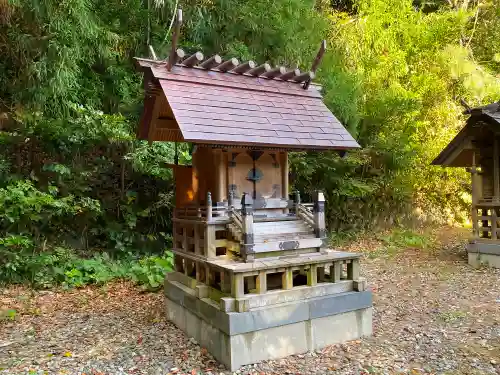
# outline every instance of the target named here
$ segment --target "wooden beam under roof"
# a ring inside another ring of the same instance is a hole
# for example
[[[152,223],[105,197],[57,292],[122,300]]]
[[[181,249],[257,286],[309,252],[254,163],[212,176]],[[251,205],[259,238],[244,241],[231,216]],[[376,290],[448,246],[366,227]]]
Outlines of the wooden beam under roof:
[[[177,129],[179,128],[177,123],[175,119],[171,118],[158,118],[155,122],[157,128],[170,129]]]

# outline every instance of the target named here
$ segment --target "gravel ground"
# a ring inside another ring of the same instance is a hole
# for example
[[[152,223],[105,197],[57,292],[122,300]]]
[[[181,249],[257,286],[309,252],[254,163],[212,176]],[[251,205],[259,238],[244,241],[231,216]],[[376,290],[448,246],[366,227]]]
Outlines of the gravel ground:
[[[485,269],[475,270],[467,266],[464,248],[464,232],[447,228],[431,249],[400,249],[390,254],[377,250],[381,244],[374,240],[360,240],[349,249],[368,252],[361,267],[374,293],[374,336],[369,338],[328,347],[323,350],[242,368],[236,373],[241,374],[436,374],[458,375],[500,374],[500,270]],[[203,349],[164,319],[162,294],[144,293],[128,283],[118,283],[103,287],[96,287],[70,291],[37,292],[21,288],[10,288],[0,292],[0,310],[14,307],[19,313],[14,322],[0,322],[0,374],[215,374],[230,374]]]

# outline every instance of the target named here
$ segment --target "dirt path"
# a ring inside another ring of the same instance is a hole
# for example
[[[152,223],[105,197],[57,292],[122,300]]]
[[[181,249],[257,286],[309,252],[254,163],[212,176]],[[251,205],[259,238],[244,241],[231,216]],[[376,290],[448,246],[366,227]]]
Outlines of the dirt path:
[[[307,353],[240,369],[240,374],[444,374],[453,375],[500,374],[500,270],[485,269],[475,270],[467,266],[463,247],[465,231],[443,227],[435,244],[427,249],[387,246],[380,240],[361,240],[351,246],[351,250],[363,250],[366,254],[362,269],[374,293],[374,337],[339,345],[330,346],[319,352]],[[205,350],[187,338],[175,327],[164,320],[162,294],[142,293],[130,284],[117,283],[103,288],[89,288],[66,292],[35,292],[20,288],[11,288],[0,293],[0,310],[10,306],[19,312],[13,322],[0,322],[0,374],[201,374],[228,374]]]

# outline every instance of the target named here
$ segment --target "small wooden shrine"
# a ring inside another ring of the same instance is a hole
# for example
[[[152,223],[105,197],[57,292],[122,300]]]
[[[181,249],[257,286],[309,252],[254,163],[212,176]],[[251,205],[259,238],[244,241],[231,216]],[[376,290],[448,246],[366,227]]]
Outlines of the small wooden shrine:
[[[433,162],[434,165],[440,165],[448,167],[467,167],[471,173],[472,193],[472,199],[471,216],[473,229],[471,238],[467,247],[468,252],[469,264],[476,266],[483,264],[500,268],[500,134],[500,102],[466,111],[470,116],[465,126],[458,134],[446,147]]]
[[[165,286],[168,318],[210,351],[216,358],[233,370],[242,365],[318,349],[327,345],[371,334],[371,292],[365,290],[366,282],[360,277],[359,254],[336,251],[327,248],[324,211],[325,199],[321,192],[316,193],[312,203],[302,203],[298,194],[290,200],[288,151],[345,150],[360,147],[324,104],[318,87],[311,83],[315,70],[306,72],[231,58],[224,60],[218,55],[205,58],[201,51],[187,57],[182,50],[174,49],[168,62],[137,58],[138,67],[144,74],[145,101],[137,137],[151,141],[193,143],[192,166],[172,164],[176,185],[176,205],[173,220],[173,251],[175,255],[175,271],[167,275]]]

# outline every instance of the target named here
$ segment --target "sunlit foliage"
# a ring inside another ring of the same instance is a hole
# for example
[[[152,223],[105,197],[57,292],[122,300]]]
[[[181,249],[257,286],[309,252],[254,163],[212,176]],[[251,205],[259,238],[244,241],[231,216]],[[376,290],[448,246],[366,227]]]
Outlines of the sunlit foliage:
[[[416,218],[442,221],[463,219],[467,208],[469,177],[463,170],[442,170],[429,163],[464,124],[460,99],[474,106],[500,100],[500,5],[498,0],[446,0],[425,1],[395,0],[317,0],[183,0],[68,0],[0,0],[0,188],[4,201],[13,207],[0,212],[0,252],[26,254],[16,260],[36,263],[60,243],[88,257],[95,249],[109,251],[113,257],[163,251],[168,244],[173,181],[171,171],[163,166],[173,161],[174,145],[138,142],[134,136],[143,98],[141,77],[134,69],[133,56],[149,56],[148,41],[161,59],[167,57],[170,40],[169,28],[176,3],[185,12],[180,43],[187,52],[202,50],[206,55],[215,54],[308,68],[322,39],[328,40],[328,51],[318,73],[326,103],[364,148],[341,155],[334,153],[296,153],[292,155],[292,184],[306,199],[317,187],[327,191],[328,219],[332,231],[413,222]],[[181,146],[182,155],[188,155],[188,146]]]

